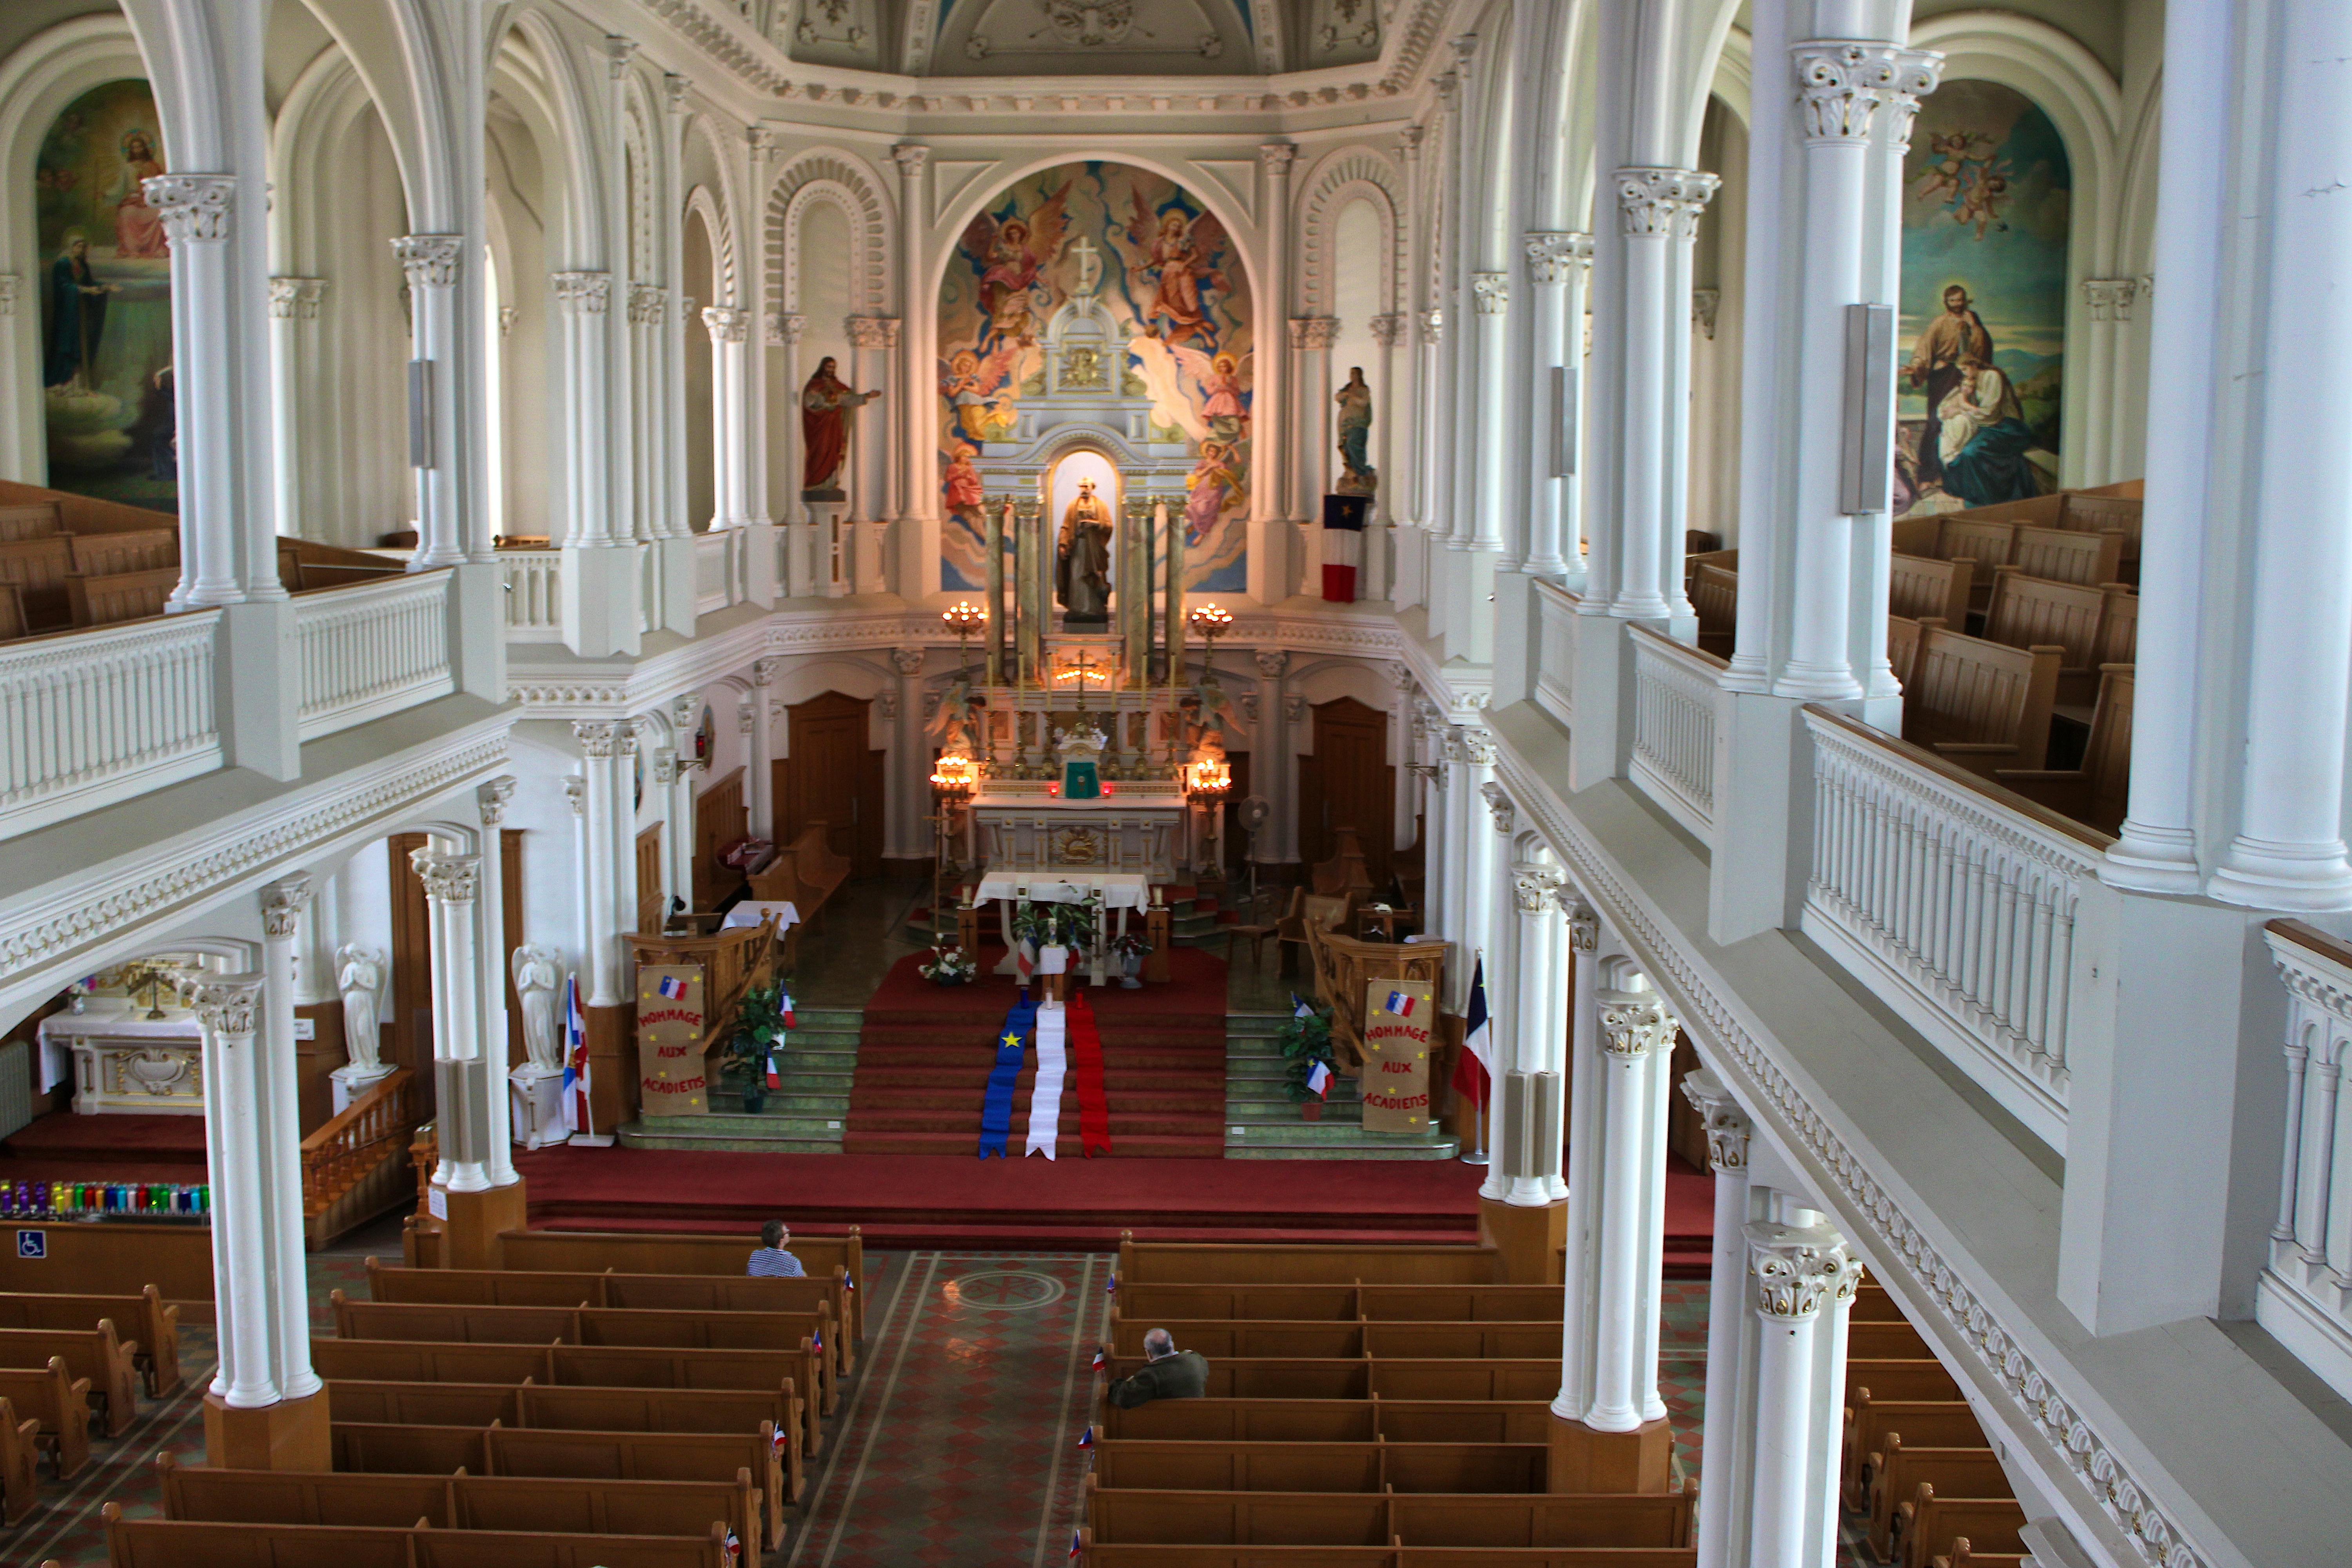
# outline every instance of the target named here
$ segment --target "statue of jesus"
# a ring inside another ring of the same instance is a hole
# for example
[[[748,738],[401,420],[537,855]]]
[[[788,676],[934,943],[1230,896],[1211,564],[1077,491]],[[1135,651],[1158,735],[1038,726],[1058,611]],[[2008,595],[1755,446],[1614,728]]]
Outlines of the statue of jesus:
[[[1066,609],[1065,625],[1100,625],[1108,623],[1112,524],[1108,506],[1097,495],[1092,479],[1083,479],[1062,520],[1058,539],[1055,581],[1056,599]]]

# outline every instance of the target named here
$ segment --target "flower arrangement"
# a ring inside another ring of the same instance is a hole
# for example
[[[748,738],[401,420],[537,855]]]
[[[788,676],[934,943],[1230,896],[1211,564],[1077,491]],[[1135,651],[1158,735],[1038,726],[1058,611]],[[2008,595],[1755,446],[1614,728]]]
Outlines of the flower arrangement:
[[[971,982],[977,974],[977,963],[957,945],[942,948],[935,946],[931,949],[932,961],[919,967],[918,973],[925,979],[940,985],[962,984]]]
[[[1092,911],[1087,905],[1072,903],[1034,902],[1014,913],[1013,927],[1015,940],[1025,940],[1039,949],[1055,945],[1072,947],[1083,945],[1093,926]]]

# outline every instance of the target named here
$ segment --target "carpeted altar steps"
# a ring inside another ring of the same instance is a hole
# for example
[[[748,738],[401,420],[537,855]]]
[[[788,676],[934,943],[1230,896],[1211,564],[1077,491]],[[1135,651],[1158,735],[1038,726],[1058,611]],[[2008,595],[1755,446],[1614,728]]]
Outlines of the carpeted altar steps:
[[[629,1148],[786,1153],[838,1153],[841,1149],[857,1059],[862,1024],[859,1009],[796,1008],[796,1025],[780,1058],[782,1088],[768,1092],[760,1111],[745,1111],[740,1089],[731,1080],[710,1090],[709,1112],[702,1116],[650,1117],[623,1125],[616,1134],[621,1144]]]
[[[980,1112],[998,1031],[1017,991],[1011,979],[988,974],[968,986],[939,987],[920,980],[911,957],[896,965],[867,1004],[842,1148],[845,1152],[919,1155],[973,1154],[977,1149]],[[1113,1157],[1219,1157],[1224,1143],[1224,966],[1222,960],[1181,947],[1171,953],[1171,982],[1131,991],[1114,986],[1086,989],[1099,1026]],[[1030,1096],[1035,1070],[1033,1058],[1016,1086],[1009,1147],[1017,1152],[1027,1140]],[[1061,1148],[1075,1158],[1080,1146],[1076,1093],[1066,1089],[1057,1121]],[[1003,950],[991,947],[982,956],[985,971]]]
[[[1287,1092],[1288,1068],[1276,1042],[1287,1014],[1264,1012],[1230,1014],[1227,1022],[1225,1158],[1234,1159],[1432,1161],[1451,1159],[1459,1152],[1458,1141],[1436,1130],[1424,1133],[1368,1131],[1363,1126],[1360,1085],[1354,1078],[1339,1077],[1332,1082],[1318,1121],[1306,1121]]]

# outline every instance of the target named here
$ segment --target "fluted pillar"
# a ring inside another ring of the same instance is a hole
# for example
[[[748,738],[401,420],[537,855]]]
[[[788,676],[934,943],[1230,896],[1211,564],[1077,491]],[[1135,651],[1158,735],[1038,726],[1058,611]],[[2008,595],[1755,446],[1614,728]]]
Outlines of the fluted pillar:
[[[1514,950],[1514,1004],[1510,1024],[1512,1070],[1525,1076],[1529,1108],[1524,1131],[1539,1134],[1545,1121],[1537,1108],[1559,1106],[1564,1052],[1561,1041],[1565,1022],[1562,952],[1567,928],[1559,899],[1566,880],[1547,849],[1538,846],[1528,859],[1512,865],[1511,887],[1517,931]],[[1534,1137],[1523,1143],[1520,1126],[1512,1127],[1508,1139],[1513,1153],[1503,1201],[1518,1207],[1543,1207],[1564,1194],[1559,1137]]]
[[[266,974],[249,973],[204,978],[193,1001],[203,1032],[206,1074],[207,1171],[212,1204],[212,1236],[215,1279],[235,1282],[266,1282],[270,1236],[267,1179],[258,1144],[263,1100],[257,1044]],[[253,1408],[274,1403],[278,1396],[274,1370],[276,1298],[266,1285],[218,1291],[215,1331],[219,1361],[210,1393],[232,1408]]]
[[[1554,1405],[1555,1489],[1559,1489],[1560,1466],[1591,1484],[1564,1489],[1664,1491],[1671,1465],[1672,1436],[1656,1383],[1662,1289],[1666,1110],[1665,1089],[1676,1026],[1663,1000],[1630,960],[1613,956],[1601,963],[1598,987],[1576,1005],[1594,1009],[1598,1049],[1575,1064],[1571,1089],[1562,1385]]]
[[[579,871],[589,1006],[615,1007],[628,1000],[620,960],[619,884],[623,872],[614,854],[620,832],[614,824],[632,791],[623,773],[620,752],[628,726],[610,721],[580,721],[572,726],[581,752],[583,785],[579,803],[583,827],[581,844],[585,853]]]
[[[1690,615],[1681,584],[1682,536],[1686,500],[1689,268],[1698,216],[1721,182],[1712,174],[1681,168],[1628,167],[1616,170],[1614,184],[1621,218],[1625,352],[1619,362],[1622,462],[1617,487],[1618,515],[1613,519],[1614,586],[1608,613],[1623,618],[1659,619]]]
[[[298,872],[266,888],[261,894],[265,983],[259,999],[252,1088],[257,1094],[255,1126],[262,1207],[263,1251],[270,1268],[263,1277],[270,1298],[271,1377],[280,1400],[304,1399],[323,1388],[310,1363],[307,1275],[301,1265],[306,1242],[299,1095],[295,1030],[295,994],[303,914],[313,898],[310,875]]]
[[[1708,1142],[1714,1201],[1703,1446],[1709,1458],[1708,1484],[1700,1489],[1697,1542],[1699,1568],[1748,1568],[1748,1558],[1734,1546],[1747,1522],[1746,1496],[1729,1481],[1747,1468],[1753,1458],[1747,1426],[1738,1417],[1752,1355],[1748,1282],[1748,1251],[1745,1232],[1749,1215],[1748,1148],[1753,1125],[1732,1096],[1711,1073],[1702,1069],[1685,1077],[1680,1091],[1702,1119]]]
[[[1253,849],[1263,864],[1297,862],[1299,827],[1297,818],[1293,737],[1286,721],[1284,678],[1289,656],[1285,649],[1265,649],[1253,655],[1259,679],[1257,728],[1259,737],[1253,757],[1253,786],[1269,801],[1271,833],[1258,835]],[[1202,667],[1207,668],[1208,655],[1204,652]]]
[[[613,336],[610,320],[612,279],[603,271],[569,271],[551,274],[557,341],[555,356],[565,529],[562,543],[562,626],[566,645],[585,658],[636,651],[641,635],[639,569],[626,498],[615,469],[626,470],[613,453]]]
[[[1381,395],[1371,438],[1371,456],[1378,479],[1371,523],[1385,534],[1394,526],[1410,476],[1406,458],[1411,443],[1400,437],[1398,427],[1401,412],[1412,405],[1407,375],[1412,358],[1408,331],[1411,319],[1403,313],[1373,316],[1370,323],[1376,348]],[[1394,570],[1386,552],[1367,546],[1368,598],[1389,600]]]
[[[1506,562],[1538,576],[1558,579],[1581,567],[1580,489],[1577,480],[1584,299],[1592,259],[1592,236],[1575,232],[1538,232],[1524,237],[1531,298],[1528,329],[1532,340],[1534,383],[1527,388],[1533,437],[1525,454],[1528,498],[1524,563]]]
[[[480,856],[441,852],[427,846],[412,851],[409,861],[425,888],[432,960],[432,1033],[436,1072],[445,1097],[463,1082],[446,1065],[472,1061],[481,1056],[480,965],[476,928]],[[445,1104],[439,1136],[440,1156],[434,1181],[452,1193],[477,1192],[488,1189],[487,1156],[474,1114]]]
[[[771,695],[775,673],[782,660],[772,657],[754,660],[750,672],[751,689],[747,697],[748,729],[746,799],[749,809],[749,831],[752,837],[775,840],[777,832],[772,788],[773,747]]]
[[[751,527],[757,519],[751,500],[750,451],[758,437],[750,424],[748,368],[751,311],[744,308],[714,306],[703,309],[700,315],[712,344],[715,510],[709,525],[714,529],[738,529]]]
[[[311,453],[306,429],[312,406],[312,384],[320,371],[315,363],[318,317],[326,289],[325,279],[276,275],[268,279],[276,475],[276,531],[284,536],[300,535],[310,512],[305,498],[305,466],[326,457]]]
[[[1483,953],[1485,984],[1490,1015],[1490,1086],[1486,1145],[1489,1160],[1479,1191],[1483,1205],[1505,1203],[1511,1185],[1510,1172],[1518,1160],[1519,1137],[1507,1112],[1511,1074],[1517,1070],[1519,1011],[1514,993],[1520,962],[1511,854],[1517,809],[1502,785],[1490,777],[1479,782],[1476,794],[1486,806],[1494,832],[1490,837],[1475,817],[1469,829],[1468,861],[1477,873],[1465,885],[1465,910],[1478,924],[1472,952]]]
[[[1471,276],[1475,341],[1463,346],[1475,364],[1474,500],[1467,544],[1473,549],[1493,552],[1504,549],[1505,516],[1509,505],[1507,441],[1510,431],[1507,328],[1510,305],[1510,275],[1503,271],[1478,271]],[[1478,614],[1475,603],[1468,613]]]
[[[1320,498],[1329,490],[1332,373],[1331,351],[1339,336],[1340,322],[1333,317],[1301,317],[1287,322],[1294,369],[1297,412],[1291,501],[1286,509],[1289,516],[1310,523],[1320,522]],[[1309,559],[1299,574],[1300,592],[1307,592],[1318,574],[1316,561]]]
[[[457,447],[461,410],[457,374],[460,333],[479,324],[460,321],[458,276],[465,258],[461,236],[427,234],[401,237],[391,241],[409,289],[412,345],[408,456],[414,479],[418,545],[408,564],[411,572],[451,564],[466,559]]]
[[[1496,749],[1491,732],[1479,725],[1455,727],[1449,737],[1448,763],[1454,773],[1448,785],[1458,788],[1455,834],[1451,848],[1455,867],[1456,902],[1453,933],[1457,962],[1450,965],[1456,996],[1454,1011],[1465,1010],[1473,972],[1481,959],[1487,959],[1490,1007],[1494,997],[1494,933],[1499,912],[1498,885],[1507,858],[1496,837],[1487,831],[1492,804],[1485,794],[1495,779]]]
[[[518,782],[510,774],[483,783],[475,790],[482,834],[479,900],[481,935],[477,950],[480,971],[478,991],[481,1016],[479,1040],[490,1068],[483,1076],[487,1140],[487,1175],[491,1187],[511,1186],[520,1180],[512,1163],[511,1106],[507,1081],[510,1053],[508,1009],[509,956],[504,922],[502,823]]]
[[[1831,1568],[1837,1559],[1837,1498],[1847,1320],[1861,1272],[1837,1232],[1825,1226],[1797,1227],[1760,1221],[1744,1227],[1748,1254],[1748,1300],[1758,1321],[1750,1421],[1751,1468],[1747,1477],[1727,1476],[1726,1485],[1748,1484],[1748,1529],[1727,1562],[1804,1568]]]

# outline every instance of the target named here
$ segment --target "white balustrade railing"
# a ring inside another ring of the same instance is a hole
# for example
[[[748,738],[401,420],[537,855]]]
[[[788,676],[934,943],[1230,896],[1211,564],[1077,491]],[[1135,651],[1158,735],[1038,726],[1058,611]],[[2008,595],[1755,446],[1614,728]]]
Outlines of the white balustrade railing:
[[[2352,1047],[2352,947],[2299,921],[2272,921],[2263,933],[2288,995],[2284,1140],[2278,1211],[2271,1235],[2268,1264],[2257,1287],[2256,1321],[2342,1395],[2352,1398],[2352,1107],[2344,1093],[2344,1073]]]
[[[562,641],[562,552],[557,549],[541,550],[500,550],[496,553],[502,578],[506,624],[509,641]]]
[[[697,616],[710,614],[747,600],[747,544],[751,531],[742,529],[715,529],[694,537]]]
[[[1646,627],[1630,626],[1634,666],[1634,693],[1631,777],[1651,798],[1702,839],[1712,842],[1717,713],[1719,692],[1716,678],[1725,662],[1712,655],[1678,643]]]
[[[450,573],[436,570],[373,584],[299,596],[295,603],[301,682],[299,732],[304,742],[357,725],[455,691],[450,653]]]
[[[1936,756],[1817,707],[1803,712],[1813,747],[1814,820],[1811,864],[1801,927],[2042,1139],[2063,1152],[2069,1073],[2067,1049],[2074,993],[2069,983],[2081,891],[2095,879],[2109,837],[2007,793]]]
[[[1580,600],[1576,594],[1540,579],[1535,584],[1538,617],[1538,659],[1533,700],[1562,724],[1573,723],[1576,650],[1575,629]]]
[[[0,837],[18,835],[222,766],[225,757],[215,716],[215,669],[222,614],[207,611],[0,645]]]

